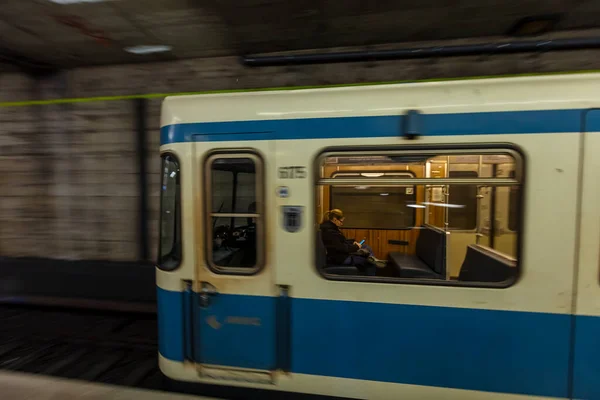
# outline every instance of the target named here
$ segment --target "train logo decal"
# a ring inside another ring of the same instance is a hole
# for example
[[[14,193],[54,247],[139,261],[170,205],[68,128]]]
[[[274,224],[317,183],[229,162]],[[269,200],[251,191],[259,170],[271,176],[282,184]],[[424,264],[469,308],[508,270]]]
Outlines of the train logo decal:
[[[240,325],[257,326],[261,326],[261,320],[260,318],[248,317],[240,317],[230,316],[226,318],[226,324]]]
[[[289,196],[289,188],[285,186],[279,186],[277,189],[277,196],[281,198],[288,198]]]
[[[217,320],[216,316],[212,315],[206,318],[206,323],[212,328],[216,330],[220,329],[222,326],[222,324]]]
[[[219,330],[225,325],[238,325],[257,326],[261,326],[261,319],[253,317],[242,317],[230,316],[226,317],[224,323],[219,322],[215,315],[210,315],[205,320],[208,326],[209,326],[215,330]]]
[[[287,232],[294,233],[298,232],[301,228],[302,224],[303,207],[297,206],[282,206],[283,214],[283,224],[284,228]]]

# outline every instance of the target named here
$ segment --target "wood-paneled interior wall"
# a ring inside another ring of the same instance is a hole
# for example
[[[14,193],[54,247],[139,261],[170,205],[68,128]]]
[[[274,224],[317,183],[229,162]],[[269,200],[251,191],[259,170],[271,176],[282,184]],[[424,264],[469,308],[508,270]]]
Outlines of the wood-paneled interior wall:
[[[360,241],[366,238],[366,242],[373,250],[376,257],[386,259],[390,252],[400,252],[414,255],[419,229],[391,230],[369,229],[357,229],[349,228],[341,230],[347,238],[353,238]],[[351,172],[355,171],[366,172],[401,172],[410,171],[418,178],[425,176],[425,167],[417,165],[344,165],[329,165],[324,168],[323,176],[330,178],[337,172]],[[444,207],[428,207],[428,209],[416,208],[415,227],[421,226],[424,222],[424,216],[426,209],[429,213],[429,223],[443,228],[444,218]],[[316,218],[317,223],[321,223],[325,211],[330,209],[330,187],[321,187],[316,209],[317,213]],[[425,199],[425,190],[423,186],[417,186],[416,197],[416,203],[422,203]],[[439,176],[445,176],[445,165],[439,165],[438,171]],[[390,240],[408,242],[408,245],[390,244]]]

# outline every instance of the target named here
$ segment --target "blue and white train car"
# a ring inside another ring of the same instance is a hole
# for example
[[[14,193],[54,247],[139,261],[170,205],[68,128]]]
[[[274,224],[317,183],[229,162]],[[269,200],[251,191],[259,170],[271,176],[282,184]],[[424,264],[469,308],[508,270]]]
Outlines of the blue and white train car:
[[[358,399],[438,398],[467,399],[600,398],[600,109],[600,74],[581,74],[200,95],[167,98],[162,106],[161,151],[162,158],[161,243],[157,274],[161,371],[172,380],[289,393],[302,393]],[[373,273],[348,265],[330,265],[318,228],[325,211],[343,209],[345,237],[368,243],[376,256],[389,262]]]

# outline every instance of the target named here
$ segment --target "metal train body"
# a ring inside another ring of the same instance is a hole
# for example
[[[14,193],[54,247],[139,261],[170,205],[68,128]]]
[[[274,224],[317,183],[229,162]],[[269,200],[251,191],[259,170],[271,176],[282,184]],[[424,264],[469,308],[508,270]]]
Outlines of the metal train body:
[[[203,95],[166,98],[162,113],[163,195],[161,217],[161,259],[157,272],[161,371],[173,380],[268,390],[365,399],[429,398],[484,399],[557,398],[600,399],[600,270],[600,110],[600,74],[562,75]],[[395,255],[399,261],[383,276],[366,276],[319,265],[318,219],[328,208],[345,203],[347,235],[371,244],[380,259]],[[237,244],[222,247],[222,241],[241,236],[252,219],[256,243],[253,265],[236,260]],[[462,195],[475,216],[452,214],[453,192]],[[474,279],[469,273],[495,263],[504,276],[493,278],[487,269]],[[235,168],[236,183],[215,184]],[[436,252],[427,243],[443,248],[442,260],[425,260]],[[352,190],[372,188],[365,202]],[[374,195],[397,196],[398,210],[386,199]],[[432,265],[427,277],[416,271],[425,264]],[[419,265],[412,270],[402,259]],[[464,169],[477,175],[453,173]],[[380,225],[368,227],[370,217]]]

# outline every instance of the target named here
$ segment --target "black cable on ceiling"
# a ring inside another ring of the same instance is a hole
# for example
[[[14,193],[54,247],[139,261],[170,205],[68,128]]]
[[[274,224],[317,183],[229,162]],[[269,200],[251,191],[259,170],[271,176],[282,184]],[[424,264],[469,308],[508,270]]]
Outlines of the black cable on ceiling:
[[[402,49],[388,50],[358,51],[347,52],[265,56],[243,56],[241,60],[244,65],[254,67],[330,63],[376,61],[444,57],[452,57],[499,54],[524,53],[547,51],[561,51],[600,48],[600,37],[586,37],[582,38],[547,40],[515,41],[499,43],[487,43],[463,45],[406,48]]]

